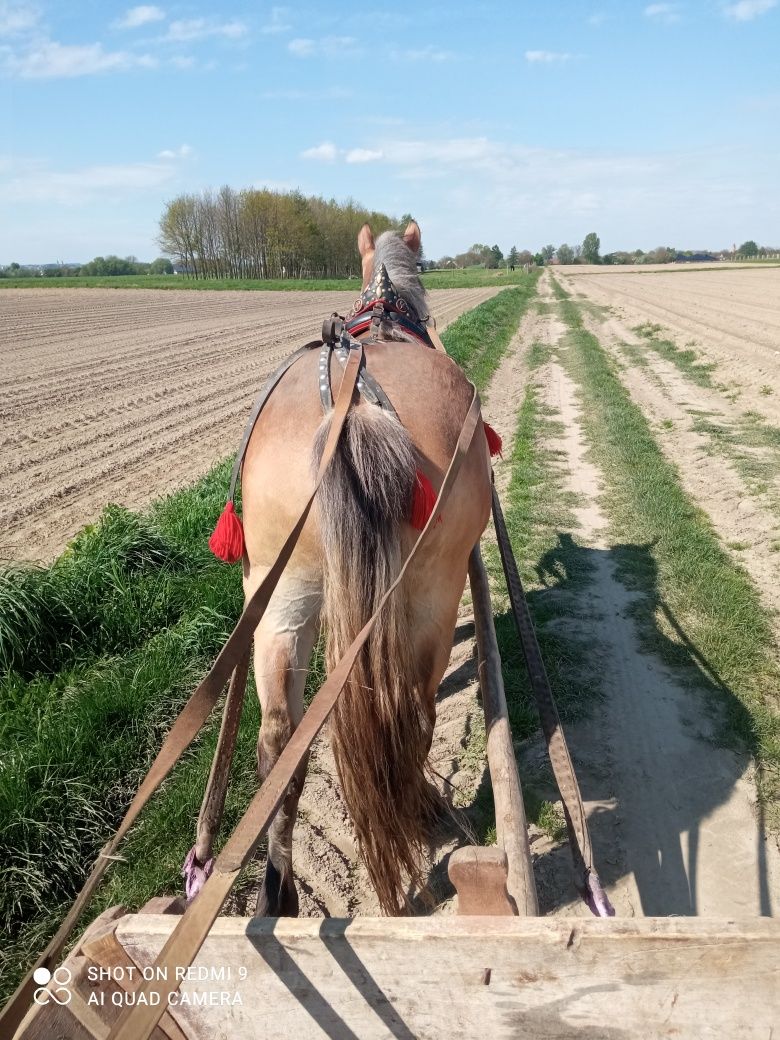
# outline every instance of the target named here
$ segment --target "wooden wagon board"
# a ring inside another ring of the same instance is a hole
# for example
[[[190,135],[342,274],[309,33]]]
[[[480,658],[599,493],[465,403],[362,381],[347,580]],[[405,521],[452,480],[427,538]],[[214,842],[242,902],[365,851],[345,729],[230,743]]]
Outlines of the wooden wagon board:
[[[180,993],[209,1004],[170,1006],[171,1016],[154,1035],[160,1040],[239,1040],[325,1038],[332,1040],[456,1040],[479,1037],[505,1040],[709,1040],[768,1040],[780,1025],[780,922],[769,919],[737,920],[658,918],[603,920],[444,916],[412,919],[218,919],[194,964],[194,980],[183,982]],[[98,963],[83,956],[85,949],[110,964],[151,965],[177,920],[170,915],[138,914],[96,923],[67,963],[74,969],[74,1000],[66,1007],[45,1006],[29,1017],[18,1036],[25,1039],[86,1040],[109,1033],[107,1025],[118,1013],[109,996],[121,988],[115,983],[88,981],[88,969]],[[77,1023],[86,1013],[93,1033]]]

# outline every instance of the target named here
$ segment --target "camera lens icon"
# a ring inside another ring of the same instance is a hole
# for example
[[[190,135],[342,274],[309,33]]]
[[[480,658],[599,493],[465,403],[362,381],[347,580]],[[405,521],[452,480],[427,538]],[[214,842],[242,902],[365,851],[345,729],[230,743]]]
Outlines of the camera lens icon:
[[[52,973],[47,968],[39,967],[33,974],[33,979],[38,986],[33,995],[33,1000],[41,1006],[51,1002],[61,1005],[67,1005],[72,1000],[72,992],[68,987],[72,979],[72,974],[67,967],[59,967]],[[55,983],[51,989],[45,987],[51,982]]]

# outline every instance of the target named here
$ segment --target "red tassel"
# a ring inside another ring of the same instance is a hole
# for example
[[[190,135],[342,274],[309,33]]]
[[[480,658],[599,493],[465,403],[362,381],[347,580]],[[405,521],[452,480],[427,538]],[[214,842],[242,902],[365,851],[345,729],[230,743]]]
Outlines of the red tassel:
[[[488,423],[483,420],[483,424],[489,450],[491,457],[502,454],[502,438]]]
[[[433,510],[436,501],[437,495],[430,481],[419,468],[416,472],[416,476],[410,521],[411,525],[417,530],[423,530]]]
[[[233,501],[229,500],[218,520],[214,530],[209,540],[209,547],[214,555],[225,562],[230,563],[236,562],[242,557],[244,550],[244,535],[241,520],[235,512]]]

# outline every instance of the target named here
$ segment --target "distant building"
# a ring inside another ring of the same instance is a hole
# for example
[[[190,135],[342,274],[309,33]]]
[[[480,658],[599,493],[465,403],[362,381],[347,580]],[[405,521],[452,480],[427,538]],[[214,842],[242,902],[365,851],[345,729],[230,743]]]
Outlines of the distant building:
[[[679,263],[686,262],[715,262],[720,258],[708,252],[696,252],[694,253],[678,253],[675,257],[675,262]]]

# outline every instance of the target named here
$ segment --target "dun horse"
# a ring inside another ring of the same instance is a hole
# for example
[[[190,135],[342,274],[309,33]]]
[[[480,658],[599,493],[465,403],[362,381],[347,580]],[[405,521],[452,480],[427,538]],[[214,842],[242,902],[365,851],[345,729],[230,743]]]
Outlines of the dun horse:
[[[382,342],[365,345],[366,369],[383,387],[399,418],[356,395],[338,450],[290,562],[255,635],[255,674],[263,714],[257,749],[260,780],[265,778],[302,718],[305,676],[321,623],[326,631],[326,664],[330,670],[375,609],[418,534],[408,522],[419,469],[438,491],[471,399],[471,387],[458,366],[442,352],[398,335],[383,323]],[[470,553],[487,523],[490,509],[490,460],[485,438],[478,430],[441,519],[422,544],[402,585],[385,608],[355,666],[332,717],[330,735],[341,782],[362,855],[384,912],[397,915],[406,909],[410,888],[421,882],[421,861],[437,798],[425,772],[435,719],[435,695],[448,661]],[[242,484],[245,537],[244,587],[247,598],[256,590],[309,495],[330,421],[320,401],[317,352],[313,350],[288,371],[263,409],[245,455]],[[421,233],[413,221],[402,237],[388,231],[375,240],[367,224],[358,237],[365,290],[382,263],[397,292],[421,319],[427,315],[425,291],[416,269]],[[307,762],[303,762],[269,833],[266,870],[258,903],[259,915],[295,915],[299,908],[292,863],[292,834]],[[330,377],[336,390],[342,369],[333,358]]]

